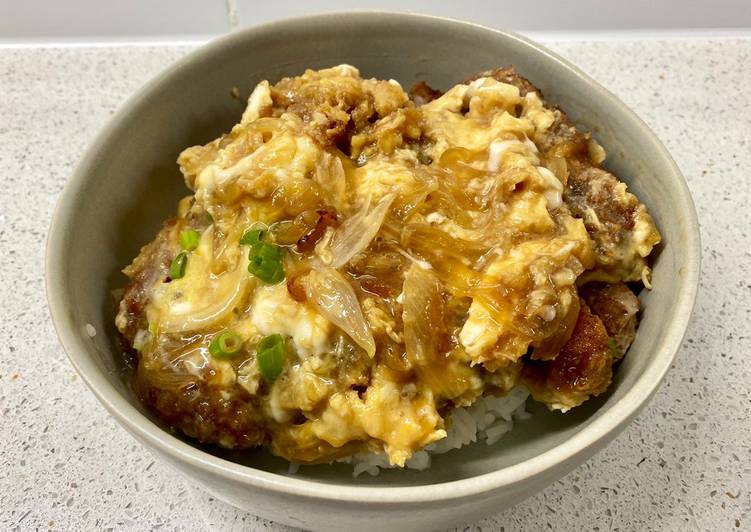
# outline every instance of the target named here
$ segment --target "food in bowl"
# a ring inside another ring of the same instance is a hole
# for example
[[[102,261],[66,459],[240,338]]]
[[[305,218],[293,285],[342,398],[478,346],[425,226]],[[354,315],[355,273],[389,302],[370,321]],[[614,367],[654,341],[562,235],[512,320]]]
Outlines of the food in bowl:
[[[634,338],[639,304],[632,287],[650,284],[649,255],[661,237],[644,205],[616,177],[601,167],[606,153],[589,134],[578,131],[561,110],[545,105],[540,92],[511,68],[485,72],[442,93],[420,83],[407,94],[395,80],[363,79],[354,67],[343,65],[255,86],[239,123],[227,134],[203,146],[188,147],[177,160],[192,194],[180,201],[176,214],[124,271],[129,278],[115,323],[135,357],[134,387],[140,398],[170,425],[198,440],[237,450],[267,445],[274,453],[298,464],[345,460],[390,466],[426,466],[426,451],[459,447],[481,434],[491,443],[510,427],[514,411],[520,417],[526,395],[564,413],[608,389],[614,368]]]

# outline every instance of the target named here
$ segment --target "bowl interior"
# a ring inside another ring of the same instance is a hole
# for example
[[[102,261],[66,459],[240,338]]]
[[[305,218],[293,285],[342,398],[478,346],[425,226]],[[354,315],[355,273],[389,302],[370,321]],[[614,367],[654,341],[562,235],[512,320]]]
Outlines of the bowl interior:
[[[467,478],[518,463],[558,446],[608,412],[647,373],[662,372],[672,360],[676,335],[682,335],[693,297],[698,256],[693,208],[680,175],[660,144],[638,119],[597,85],[553,56],[512,35],[446,20],[398,15],[360,14],[314,17],[304,21],[284,21],[232,36],[197,52],[154,81],[125,105],[95,142],[63,195],[52,231],[49,253],[48,283],[55,320],[75,364],[100,395],[121,394],[137,411],[125,412],[130,431],[153,420],[128,389],[113,321],[115,309],[110,292],[127,282],[120,271],[155,234],[163,220],[175,212],[177,200],[188,193],[174,160],[184,147],[210,141],[237,122],[245,105],[229,96],[235,86],[245,98],[257,81],[301,73],[305,69],[347,63],[357,66],[364,76],[396,79],[406,88],[420,80],[444,89],[480,71],[511,64],[540,88],[549,102],[560,105],[579,126],[592,131],[608,153],[607,166],[620,176],[649,208],[664,238],[654,266],[654,290],[640,294],[644,309],[639,332],[608,393],[569,414],[554,414],[539,406],[529,405],[534,414],[494,446],[476,445],[435,458],[431,470],[406,474],[395,471],[353,480],[347,465],[302,467],[295,477],[345,484],[421,485]],[[268,472],[287,473],[287,463],[261,451],[238,456],[208,447],[207,451]],[[86,336],[86,324],[92,324],[98,332],[94,338]],[[177,437],[165,432],[164,439]]]

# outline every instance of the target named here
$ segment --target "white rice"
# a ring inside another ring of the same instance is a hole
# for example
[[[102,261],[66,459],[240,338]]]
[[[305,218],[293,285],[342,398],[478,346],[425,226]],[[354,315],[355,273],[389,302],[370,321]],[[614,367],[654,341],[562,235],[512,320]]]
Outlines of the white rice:
[[[525,409],[525,403],[529,393],[527,389],[518,385],[504,397],[482,397],[469,407],[456,409],[447,418],[447,437],[428,446],[423,450],[417,451],[406,463],[406,468],[421,470],[427,469],[431,464],[431,455],[444,453],[482,440],[488,445],[492,445],[513,428],[514,419],[521,420],[530,416]],[[365,472],[373,476],[378,475],[380,468],[392,468],[385,454],[361,453],[337,461],[353,464],[354,478]],[[295,464],[291,464],[290,473],[292,471]]]

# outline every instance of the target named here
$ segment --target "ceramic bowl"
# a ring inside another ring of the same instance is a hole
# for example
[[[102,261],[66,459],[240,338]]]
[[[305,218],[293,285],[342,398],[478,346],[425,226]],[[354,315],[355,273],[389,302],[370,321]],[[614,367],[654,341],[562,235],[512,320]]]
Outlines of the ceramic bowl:
[[[546,49],[514,34],[451,20],[407,14],[358,12],[315,16],[286,20],[233,33],[198,49],[152,80],[127,102],[95,138],[60,197],[48,239],[46,279],[50,310],[62,343],[76,369],[107,410],[148,449],[221,500],[258,515],[295,526],[324,530],[415,530],[441,528],[475,520],[504,509],[550,484],[600,450],[629,423],[654,393],[677,352],[688,322],[698,285],[700,246],[695,210],[685,182],[673,160],[652,131],[618,99],[571,64]],[[212,140],[238,121],[244,104],[228,96],[233,86],[246,93],[261,79],[269,80],[342,63],[356,65],[365,77],[396,78],[405,88],[420,80],[445,89],[479,71],[510,64],[540,88],[549,102],[560,106],[581,127],[592,132],[608,152],[607,167],[618,174],[649,208],[664,238],[654,262],[653,289],[640,294],[644,308],[638,335],[607,393],[564,416],[530,404],[533,415],[495,445],[478,444],[437,457],[428,471],[385,471],[379,476],[354,478],[346,465],[303,467],[293,476],[285,462],[261,451],[236,455],[188,441],[165,428],[141,406],[128,387],[113,321],[114,309],[111,291],[127,281],[120,271],[175,209],[177,200],[188,193],[174,161],[182,148]],[[98,332],[90,338],[88,324]]]

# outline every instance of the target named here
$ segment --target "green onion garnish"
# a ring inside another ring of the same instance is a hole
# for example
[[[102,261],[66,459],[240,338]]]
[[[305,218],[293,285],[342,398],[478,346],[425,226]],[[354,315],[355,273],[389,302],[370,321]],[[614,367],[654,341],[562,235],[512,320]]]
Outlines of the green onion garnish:
[[[171,263],[169,271],[169,275],[171,279],[179,279],[184,277],[187,265],[188,257],[187,253],[184,251],[179,253]]]
[[[618,352],[617,346],[615,341],[613,338],[609,338],[608,343],[611,353],[612,358],[617,358],[619,353]]]
[[[248,271],[252,274],[268,284],[276,284],[280,282],[285,278],[285,274],[283,266],[281,251],[279,247],[270,244],[260,243],[250,248]]]
[[[271,383],[278,378],[282,371],[284,363],[284,338],[279,334],[273,334],[262,339],[258,344],[256,348],[256,355],[259,368],[264,379],[269,383]]]
[[[200,235],[196,230],[188,229],[190,230],[181,231],[179,237],[180,243],[182,248],[187,251],[191,251],[195,250],[198,246],[200,242]]]
[[[212,340],[209,346],[209,351],[211,355],[218,358],[231,356],[239,351],[242,344],[241,338],[234,332],[227,330],[215,336]]]
[[[206,220],[210,225],[214,223],[214,219],[212,215],[208,212],[206,212],[205,215]]]
[[[244,233],[239,242],[243,245],[247,245],[253,247],[261,244],[265,231],[262,229],[250,229]]]

